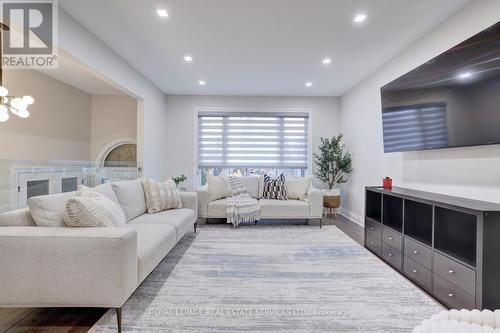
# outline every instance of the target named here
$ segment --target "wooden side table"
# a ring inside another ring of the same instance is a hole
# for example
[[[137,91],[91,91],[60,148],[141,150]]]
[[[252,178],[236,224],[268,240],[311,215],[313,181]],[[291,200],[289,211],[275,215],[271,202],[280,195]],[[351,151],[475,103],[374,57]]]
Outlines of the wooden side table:
[[[324,195],[323,198],[323,207],[329,209],[331,216],[332,209],[333,211],[335,220],[336,219],[337,219],[336,209],[340,207],[340,196],[330,196]],[[328,216],[328,212],[326,215]]]

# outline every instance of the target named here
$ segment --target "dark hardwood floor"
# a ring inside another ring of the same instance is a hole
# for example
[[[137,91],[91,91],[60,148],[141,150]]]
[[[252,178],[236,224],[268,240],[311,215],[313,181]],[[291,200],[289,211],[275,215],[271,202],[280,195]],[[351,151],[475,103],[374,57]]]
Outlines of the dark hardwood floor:
[[[10,309],[0,309],[0,333],[79,333],[88,332],[92,326],[96,323],[107,310],[100,308],[40,308],[18,309],[14,308]],[[357,224],[338,214],[335,220],[332,215],[323,219],[323,225],[335,225],[341,230],[357,242],[362,245],[364,240],[364,235],[363,228]],[[312,222],[312,224],[319,224],[319,222]]]

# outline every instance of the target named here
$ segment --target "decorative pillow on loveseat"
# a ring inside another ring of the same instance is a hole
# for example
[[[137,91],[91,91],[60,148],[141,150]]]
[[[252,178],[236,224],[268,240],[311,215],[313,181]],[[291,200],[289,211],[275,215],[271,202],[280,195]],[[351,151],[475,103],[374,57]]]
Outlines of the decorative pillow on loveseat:
[[[263,196],[264,199],[287,200],[288,198],[285,183],[286,180],[284,175],[282,173],[280,176],[273,180],[268,175],[264,175],[264,179]]]
[[[121,207],[104,195],[84,187],[76,193],[76,196],[72,197],[67,201],[63,214],[65,224],[69,227],[106,227],[121,226],[126,223],[126,217]]]
[[[230,197],[233,195],[231,188],[226,178],[221,176],[213,176],[210,172],[207,176],[207,181],[208,203],[220,199]]]
[[[157,213],[165,210],[172,209],[182,208],[182,202],[179,194],[175,184],[173,180],[169,179],[163,182],[156,181],[151,179],[143,179],[142,182],[146,198],[147,213],[152,214]]]
[[[291,199],[304,201],[311,186],[312,180],[312,176],[306,176],[304,177],[288,178],[285,183],[287,195],[288,199]]]

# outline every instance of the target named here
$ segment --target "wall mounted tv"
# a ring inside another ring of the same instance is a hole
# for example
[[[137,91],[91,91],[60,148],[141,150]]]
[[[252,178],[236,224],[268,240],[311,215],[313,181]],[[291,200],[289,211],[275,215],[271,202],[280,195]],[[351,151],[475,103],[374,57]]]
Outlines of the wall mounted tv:
[[[494,25],[381,88],[384,141],[385,153],[495,144],[500,144],[500,22]]]

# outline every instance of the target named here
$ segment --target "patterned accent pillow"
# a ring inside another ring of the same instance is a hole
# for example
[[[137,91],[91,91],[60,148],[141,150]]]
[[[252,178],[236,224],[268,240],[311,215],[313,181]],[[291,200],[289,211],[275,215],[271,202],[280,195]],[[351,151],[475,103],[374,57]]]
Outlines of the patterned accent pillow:
[[[146,198],[147,213],[152,214],[157,213],[165,210],[172,209],[182,208],[182,202],[180,196],[173,180],[169,179],[163,182],[156,181],[151,179],[143,179],[142,182]]]
[[[126,223],[126,217],[121,207],[108,198],[101,194],[90,190],[84,189],[76,193],[76,196],[70,198],[66,204],[63,213],[63,217],[65,224],[69,227],[106,227],[121,226]]]
[[[264,180],[263,197],[265,199],[288,200],[285,182],[286,181],[285,177],[282,173],[280,176],[273,180],[267,175],[264,176]]]

